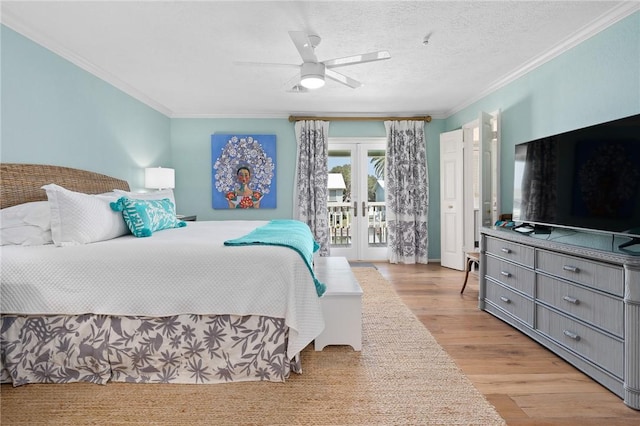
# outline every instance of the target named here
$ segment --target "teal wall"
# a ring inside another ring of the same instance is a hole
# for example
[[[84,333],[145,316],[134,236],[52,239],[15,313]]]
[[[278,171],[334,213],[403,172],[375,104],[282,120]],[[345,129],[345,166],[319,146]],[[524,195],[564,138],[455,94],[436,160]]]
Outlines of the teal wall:
[[[277,141],[278,205],[277,209],[243,212],[242,219],[266,219],[291,216],[296,143],[293,124],[286,119],[171,119],[125,94],[116,88],[7,28],[1,26],[1,122],[0,160],[4,162],[30,162],[63,165],[96,171],[128,180],[134,190],[143,187],[143,168],[147,166],[173,166],[176,170],[176,199],[180,213],[198,215],[199,219],[238,219],[236,212],[211,209],[210,136],[215,132],[276,134]],[[520,142],[629,115],[640,113],[640,13],[635,13],[576,47],[446,119],[434,120],[426,126],[430,194],[429,258],[440,258],[440,240],[439,133],[457,128],[477,118],[479,111],[501,111],[503,212],[511,211],[513,171],[513,146]],[[383,122],[331,122],[329,134],[333,137],[384,137],[385,133]]]
[[[171,131],[173,165],[176,170],[176,184],[175,193],[178,210],[185,214],[197,214],[199,220],[215,220],[240,219],[259,220],[292,217],[292,185],[295,168],[295,160],[296,146],[293,125],[286,119],[172,119]],[[215,133],[258,134],[276,134],[277,208],[269,209],[244,210],[240,213],[236,210],[212,210],[212,175],[211,136]]]
[[[176,170],[176,184],[175,193],[178,210],[185,214],[197,214],[199,220],[258,219],[291,218],[293,208],[293,182],[295,171],[296,146],[294,125],[286,119],[171,119],[171,134],[173,166]],[[211,163],[211,135],[215,133],[230,133],[275,134],[277,142],[277,208],[242,211],[240,218],[235,210],[212,210]],[[429,236],[430,240],[429,257],[435,259],[440,258],[439,175],[439,135],[443,130],[444,120],[434,120],[426,125],[427,153],[430,184]],[[329,129],[329,137],[385,137],[386,133],[383,122],[330,122]]]
[[[502,213],[512,212],[513,188],[514,145],[522,142],[640,113],[640,11],[636,13],[608,28],[561,55],[544,64],[508,85],[494,92],[461,111],[447,118],[445,127],[446,131],[459,128],[464,124],[478,118],[478,111],[492,112],[501,109],[501,177]]]
[[[0,26],[1,56],[1,122],[0,159],[4,162],[26,162],[58,165],[86,169],[126,179],[132,187],[143,187],[143,167],[150,165],[171,165],[170,119],[98,78],[6,27]]]

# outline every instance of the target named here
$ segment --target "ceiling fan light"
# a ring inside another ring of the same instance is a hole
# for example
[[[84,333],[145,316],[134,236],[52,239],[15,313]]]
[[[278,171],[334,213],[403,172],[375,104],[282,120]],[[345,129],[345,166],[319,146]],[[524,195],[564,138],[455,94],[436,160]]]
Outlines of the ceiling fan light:
[[[314,75],[306,75],[308,76],[303,76],[300,83],[303,87],[310,89],[316,89],[321,87],[324,86],[325,82],[323,77],[322,76]]]
[[[325,82],[325,68],[323,64],[319,63],[303,63],[301,70],[301,77],[300,84],[304,87],[310,89],[316,89],[324,86]]]

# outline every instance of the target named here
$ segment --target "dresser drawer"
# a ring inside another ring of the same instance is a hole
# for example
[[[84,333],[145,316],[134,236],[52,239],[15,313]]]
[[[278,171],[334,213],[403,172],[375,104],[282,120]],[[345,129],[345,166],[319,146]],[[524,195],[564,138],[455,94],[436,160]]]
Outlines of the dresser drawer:
[[[624,305],[623,300],[574,285],[570,283],[539,274],[537,278],[536,289],[537,299],[555,307],[559,310],[567,313],[620,337],[624,337]]]
[[[486,252],[498,257],[518,263],[531,268],[534,268],[534,249],[523,245],[490,237],[486,237]]]
[[[485,300],[491,302],[505,311],[529,325],[533,327],[533,319],[534,305],[533,301],[511,290],[489,280],[486,280],[486,287]]]
[[[624,276],[623,269],[619,267],[551,252],[540,250],[536,250],[537,262],[537,269],[552,275],[569,280],[622,297],[624,294]]]
[[[534,271],[530,270],[518,265],[489,256],[486,256],[486,275],[508,286],[518,290],[532,297],[534,289],[535,275]]]
[[[619,378],[623,378],[624,368],[624,347],[623,342],[585,325],[557,313],[541,305],[536,304],[536,329],[561,344],[608,371]]]

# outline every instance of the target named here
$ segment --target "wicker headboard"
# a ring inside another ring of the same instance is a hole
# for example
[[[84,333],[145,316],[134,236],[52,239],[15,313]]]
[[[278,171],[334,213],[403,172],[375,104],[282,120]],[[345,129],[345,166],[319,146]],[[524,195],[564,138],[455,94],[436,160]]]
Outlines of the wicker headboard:
[[[41,187],[52,182],[72,191],[94,194],[108,192],[114,189],[130,190],[128,182],[123,180],[85,170],[49,165],[10,163],[0,163],[0,209],[27,202],[46,200],[46,193]]]

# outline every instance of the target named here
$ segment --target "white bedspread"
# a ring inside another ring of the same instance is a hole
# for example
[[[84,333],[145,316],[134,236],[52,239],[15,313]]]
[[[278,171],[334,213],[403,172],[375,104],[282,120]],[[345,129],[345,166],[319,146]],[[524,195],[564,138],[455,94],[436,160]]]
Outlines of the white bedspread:
[[[1,289],[0,308],[2,314],[79,314],[88,313],[129,316],[165,316],[181,314],[216,314],[259,315],[282,318],[290,328],[288,353],[291,358],[300,351],[323,330],[324,324],[319,301],[312,278],[301,256],[292,249],[274,246],[225,247],[223,241],[239,237],[267,222],[259,221],[202,221],[188,223],[187,227],[160,231],[147,238],[136,238],[130,235],[106,241],[79,246],[62,247],[48,246],[1,246]]]

